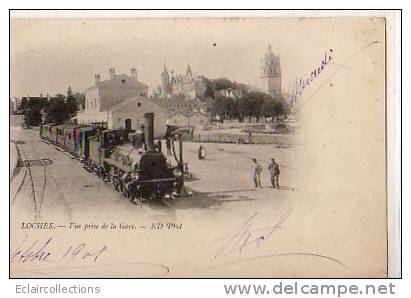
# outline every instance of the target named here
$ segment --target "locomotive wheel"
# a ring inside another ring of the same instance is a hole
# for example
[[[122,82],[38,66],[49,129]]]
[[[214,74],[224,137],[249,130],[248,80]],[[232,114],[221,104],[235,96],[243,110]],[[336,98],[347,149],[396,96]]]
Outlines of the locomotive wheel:
[[[162,183],[158,183],[156,186],[155,199],[158,200],[162,200],[165,196],[166,192],[165,190],[166,188],[164,184]]]
[[[119,185],[119,184],[118,180],[114,177],[112,177],[111,183],[113,187],[116,191],[118,191]]]
[[[140,201],[142,205],[144,199],[143,198],[142,190],[141,185],[137,185],[134,187],[132,187],[131,191],[130,202],[136,205],[137,205],[137,202]]]

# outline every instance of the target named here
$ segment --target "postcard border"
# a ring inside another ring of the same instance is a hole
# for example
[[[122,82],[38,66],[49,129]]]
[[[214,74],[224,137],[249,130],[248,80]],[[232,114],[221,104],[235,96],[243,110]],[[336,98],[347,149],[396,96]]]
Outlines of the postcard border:
[[[402,217],[402,82],[402,29],[400,36],[400,49],[401,53],[400,72],[401,79],[400,80],[400,136],[399,148],[400,162],[400,220],[400,241],[399,245],[400,263],[400,277],[389,277],[389,270],[389,218],[387,215],[387,277],[369,278],[371,277],[308,277],[303,279],[314,280],[333,280],[337,279],[350,280],[358,279],[363,280],[395,280],[403,278],[402,273]],[[105,11],[257,11],[311,11],[314,9],[9,9],[9,99],[11,95],[11,44],[11,12],[14,11]],[[278,279],[289,280],[302,279],[297,277],[228,277],[164,277],[160,278],[138,277],[103,277],[99,278],[85,277],[11,277],[11,265],[8,259],[9,269],[9,280],[54,280],[58,279],[69,280],[81,280],[124,279],[146,279],[150,280],[167,279],[228,279],[234,279],[238,280],[247,279],[265,279],[276,280]],[[388,96],[387,75],[387,47],[385,45],[385,126],[385,175],[386,191],[387,213],[388,209],[389,196],[388,191],[388,175],[387,171],[388,155],[387,128],[387,100]],[[316,11],[400,11],[400,30],[402,27],[402,9],[343,9],[339,10],[333,9],[316,9]],[[9,203],[9,248],[11,244],[11,209]],[[11,118],[9,112],[9,123],[8,140],[10,144],[11,139],[10,124]],[[385,44],[387,45],[387,21],[385,23]],[[11,162],[10,155],[9,155],[9,170]],[[11,190],[9,186],[9,198],[11,194]]]

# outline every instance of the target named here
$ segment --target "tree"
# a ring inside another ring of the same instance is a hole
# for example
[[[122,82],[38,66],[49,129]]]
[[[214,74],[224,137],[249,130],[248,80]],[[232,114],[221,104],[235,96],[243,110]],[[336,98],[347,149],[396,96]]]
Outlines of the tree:
[[[245,93],[239,100],[238,107],[238,111],[240,119],[240,121],[242,121],[244,117],[256,117],[257,121],[259,121],[261,109],[261,107],[266,99],[270,96],[269,95],[261,92],[253,91],[254,92]]]
[[[214,90],[219,90],[228,89],[233,87],[233,84],[229,79],[225,78],[220,78],[213,80],[213,84]]]
[[[85,106],[85,94],[81,92],[77,92],[72,96],[74,96],[77,107],[81,107],[83,110]]]
[[[243,94],[248,92],[249,87],[245,84],[243,83],[233,82],[232,85],[232,89],[237,90],[242,92]]]
[[[224,104],[225,114],[225,118],[232,119],[238,118],[238,101],[232,98],[226,98]]]
[[[28,99],[25,97],[24,96],[21,100],[20,104],[16,113],[16,114],[23,115],[24,115],[28,107]]]
[[[214,98],[214,89],[212,81],[206,78],[204,78],[205,90],[204,95],[204,99],[210,98]]]
[[[71,87],[69,86],[67,91],[66,104],[66,111],[67,115],[65,116],[67,120],[68,119],[74,117],[77,113],[77,106],[75,98],[73,95],[73,93]]]
[[[248,94],[244,94],[238,101],[238,109],[239,119],[241,123],[243,121],[245,117],[251,117],[252,115],[253,104],[252,99]]]
[[[266,100],[262,106],[261,107],[261,116],[266,118],[271,117],[279,117],[287,115],[288,111],[288,107],[285,101],[281,98],[277,98],[275,99],[271,98],[267,100]]]
[[[36,126],[41,124],[42,122],[42,111],[47,105],[47,99],[45,98],[30,98],[27,102],[27,104],[24,111],[24,120],[26,125],[31,126]]]
[[[68,114],[67,106],[65,100],[65,96],[61,94],[56,94],[55,98],[51,98],[47,109],[46,122],[51,123],[64,123],[69,117],[68,118],[69,112]]]

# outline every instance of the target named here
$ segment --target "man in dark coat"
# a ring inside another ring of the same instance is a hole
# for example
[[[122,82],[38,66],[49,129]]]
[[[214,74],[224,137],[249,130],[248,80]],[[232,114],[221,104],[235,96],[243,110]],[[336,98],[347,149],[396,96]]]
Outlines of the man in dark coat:
[[[270,172],[271,179],[271,183],[273,188],[278,188],[279,190],[279,177],[280,173],[279,164],[275,162],[275,159],[273,158],[272,157],[271,162],[268,167],[268,169]]]

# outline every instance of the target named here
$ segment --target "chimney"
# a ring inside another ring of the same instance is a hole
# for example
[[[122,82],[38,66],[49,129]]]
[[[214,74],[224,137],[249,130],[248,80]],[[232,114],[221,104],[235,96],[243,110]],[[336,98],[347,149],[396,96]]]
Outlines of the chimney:
[[[115,69],[113,68],[109,68],[109,78],[110,80],[115,78],[116,74],[115,73]]]
[[[98,86],[100,83],[100,75],[99,74],[95,74],[95,86]]]
[[[137,81],[137,72],[135,68],[131,68],[130,73],[133,80]]]
[[[145,113],[143,118],[144,120],[144,140],[147,152],[148,151],[153,151],[154,149],[154,113]]]

